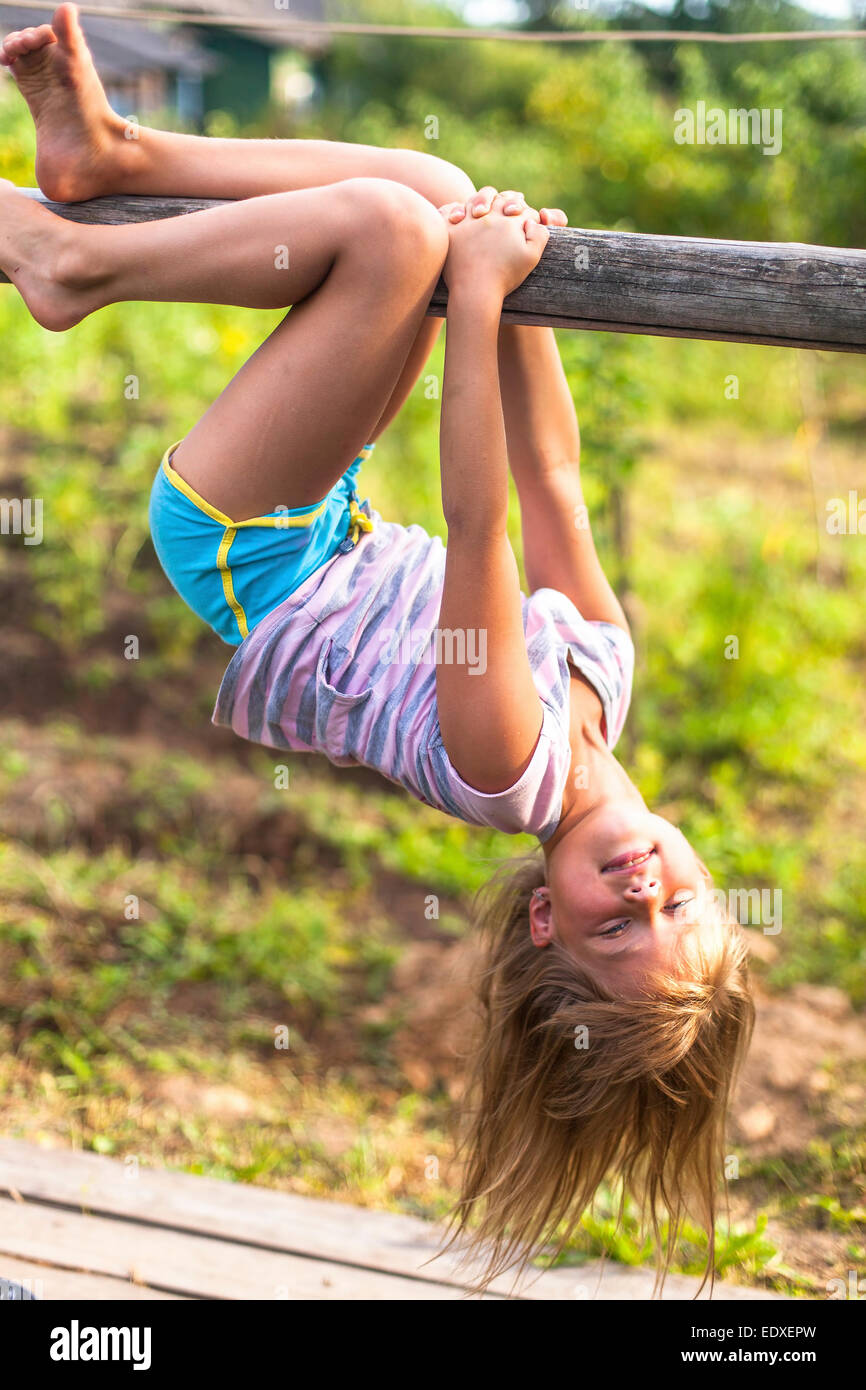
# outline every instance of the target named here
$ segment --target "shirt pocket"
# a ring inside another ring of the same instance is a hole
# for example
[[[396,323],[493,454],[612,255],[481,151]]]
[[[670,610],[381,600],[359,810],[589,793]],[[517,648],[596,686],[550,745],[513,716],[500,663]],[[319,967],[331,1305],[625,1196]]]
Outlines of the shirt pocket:
[[[326,638],[318,659],[316,682],[316,743],[323,750],[330,761],[337,765],[351,765],[365,762],[364,754],[370,717],[368,703],[373,693],[373,687],[361,681],[358,689],[351,689],[353,670],[351,655],[331,638]]]
[[[317,688],[329,700],[346,708],[353,708],[370,698],[374,685],[358,672],[350,652],[332,637],[326,637],[318,659],[317,670]]]

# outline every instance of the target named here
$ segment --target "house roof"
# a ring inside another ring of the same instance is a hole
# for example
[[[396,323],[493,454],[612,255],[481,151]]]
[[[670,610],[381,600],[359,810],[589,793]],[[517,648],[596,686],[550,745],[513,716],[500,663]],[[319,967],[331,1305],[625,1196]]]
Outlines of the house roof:
[[[101,78],[109,81],[156,69],[169,70],[185,76],[199,76],[214,70],[218,60],[201,49],[193,37],[175,27],[162,26],[153,28],[132,21],[105,19],[82,14],[81,22]],[[51,20],[53,8],[47,5],[44,12],[0,4],[0,32],[38,26]]]
[[[281,21],[284,16],[288,24],[293,20],[321,20],[325,18],[323,0],[289,0],[285,10],[277,9],[273,0],[188,0],[182,0],[182,3],[172,3],[172,7],[185,12],[196,10],[205,15],[243,16],[258,20],[269,19],[273,21],[273,28],[278,31],[283,27]],[[127,8],[141,8],[141,0],[111,0]],[[148,7],[159,8],[153,0],[144,0]]]
[[[267,28],[245,31],[240,25],[236,31],[229,28],[228,32],[238,32],[272,47],[297,47],[309,50],[327,47],[329,41],[326,35],[300,35],[292,33],[293,21],[314,20],[322,21],[325,17],[323,0],[287,0],[286,10],[278,9],[273,0],[191,0],[191,4],[181,0],[177,7],[185,11],[197,10],[206,16],[245,16],[259,21],[268,19],[274,23]],[[119,0],[126,7],[135,7],[138,0]]]
[[[290,10],[277,10],[273,0],[165,0],[164,6],[145,0],[109,0],[113,9],[154,9],[154,25],[132,20],[106,19],[91,15],[81,15],[80,20],[101,76],[107,79],[122,77],[157,67],[192,76],[211,72],[218,63],[197,43],[207,28],[157,22],[159,10],[169,5],[183,12],[200,12],[205,20],[209,16],[240,16],[274,21],[268,28],[248,30],[227,26],[222,32],[242,34],[268,47],[300,47],[308,50],[321,48],[328,43],[325,37],[291,34],[293,20],[320,20],[324,17],[323,0],[289,0]],[[2,33],[50,22],[55,7],[50,3],[42,10],[19,9],[14,5],[0,4],[0,29]]]
[[[227,27],[225,32],[236,32],[270,47],[298,47],[306,49],[320,49],[328,43],[326,36],[297,35],[291,32],[294,20],[321,20],[325,18],[323,0],[288,0],[286,10],[278,9],[273,0],[170,0],[174,7],[185,12],[200,12],[203,17],[241,16],[259,21],[272,21],[267,28],[244,29],[240,24],[237,29]],[[142,0],[115,0],[124,8],[140,8]],[[159,8],[152,0],[144,0],[145,7]]]

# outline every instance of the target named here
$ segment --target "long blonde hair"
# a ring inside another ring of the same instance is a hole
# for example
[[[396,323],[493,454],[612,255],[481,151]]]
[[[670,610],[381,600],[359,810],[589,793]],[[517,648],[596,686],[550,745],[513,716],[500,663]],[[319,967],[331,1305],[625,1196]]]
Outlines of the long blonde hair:
[[[467,1259],[482,1261],[478,1289],[511,1268],[519,1274],[543,1247],[558,1252],[571,1236],[604,1178],[618,1181],[638,1202],[643,1224],[662,1251],[662,1224],[669,1226],[655,1287],[662,1283],[687,1215],[708,1233],[708,1262],[704,1280],[713,1278],[718,1187],[723,1171],[725,1118],[732,1085],[750,1039],[755,1012],[748,984],[748,949],[741,929],[716,911],[695,934],[688,963],[674,973],[655,975],[639,997],[618,997],[608,991],[556,941],[541,950],[532,943],[529,927],[529,897],[546,879],[542,854],[506,863],[478,895],[475,916],[481,936],[480,1027],[470,1077],[461,1149],[463,1179],[446,1249],[458,1243]]]

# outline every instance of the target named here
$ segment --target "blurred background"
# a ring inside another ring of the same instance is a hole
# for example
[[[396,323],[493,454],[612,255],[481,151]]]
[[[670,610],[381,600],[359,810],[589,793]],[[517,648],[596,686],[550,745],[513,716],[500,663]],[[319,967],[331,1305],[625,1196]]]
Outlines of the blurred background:
[[[285,780],[273,755],[208,724],[228,649],[175,598],[156,561],[147,530],[147,490],[166,446],[184,434],[280,317],[225,308],[132,304],[108,309],[61,338],[38,329],[8,285],[0,287],[0,496],[44,499],[43,543],[0,535],[0,1112],[4,1134],[428,1216],[444,1213],[456,1190],[451,1131],[470,1019],[468,905],[497,862],[535,843],[449,821],[373,775],[296,757]],[[652,807],[680,823],[725,890],[780,894],[781,920],[746,912],[762,1000],[758,1033],[735,1109],[730,1160],[732,1223],[719,1228],[720,1270],[728,1278],[813,1297],[864,1260],[866,849],[866,640],[864,636],[866,360],[853,355],[572,332],[559,337],[583,431],[584,477],[602,555],[633,616],[639,655],[633,715],[618,752]],[[318,36],[287,44],[278,9],[262,0],[220,0],[206,12],[275,19],[271,30],[83,19],[114,107],[147,123],[220,135],[319,137],[424,149],[464,167],[476,182],[522,188],[533,203],[564,206],[575,226],[859,247],[866,244],[866,42],[570,45]],[[865,26],[847,6],[695,0],[666,9],[485,1],[466,6],[292,0],[290,16],[408,24],[519,23],[527,27],[778,30]],[[362,491],[384,515],[443,534],[437,477],[441,347],[362,477]],[[783,110],[783,151],[674,143],[674,111],[697,104]],[[631,1208],[614,1234],[616,1194],[606,1190],[567,1257],[576,1263],[603,1250],[631,1264],[646,1260]],[[0,76],[0,175],[32,187],[34,145],[27,111],[5,71]],[[675,1268],[701,1269],[704,1243],[692,1230]],[[32,12],[0,5],[0,29],[41,22]],[[832,499],[846,499],[847,531],[827,530]]]

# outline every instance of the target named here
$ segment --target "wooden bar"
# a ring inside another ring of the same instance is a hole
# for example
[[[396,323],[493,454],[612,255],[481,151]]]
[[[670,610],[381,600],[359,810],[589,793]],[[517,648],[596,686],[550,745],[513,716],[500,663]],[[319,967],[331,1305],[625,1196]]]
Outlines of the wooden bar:
[[[554,230],[539,266],[504,303],[504,321],[571,328],[866,353],[866,250],[831,248],[798,243],[755,243],[568,228]],[[206,210],[227,200],[121,196],[68,205],[50,203],[36,190],[23,190],[58,214],[81,224],[107,225],[154,220]],[[427,313],[444,317],[448,292],[441,280]]]

